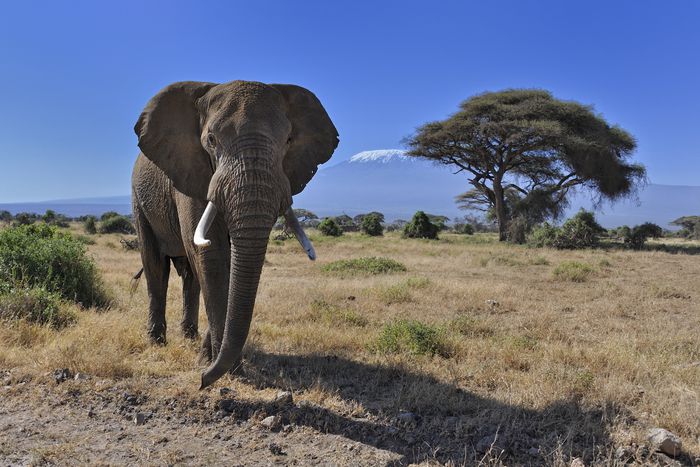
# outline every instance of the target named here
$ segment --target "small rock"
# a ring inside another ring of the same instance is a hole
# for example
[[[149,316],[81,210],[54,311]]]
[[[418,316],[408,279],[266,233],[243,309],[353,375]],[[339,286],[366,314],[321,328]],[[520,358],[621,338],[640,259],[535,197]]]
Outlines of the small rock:
[[[356,297],[351,295],[347,297],[347,300],[352,301],[353,301],[357,298]]]
[[[78,372],[77,372],[74,377],[74,380],[79,381],[84,381],[89,379],[89,376],[84,373]]]
[[[218,408],[222,411],[228,413],[234,412],[236,403],[233,399],[223,399],[218,402]]]
[[[67,380],[72,378],[73,376],[71,372],[68,368],[63,368],[65,369],[58,369],[54,371],[53,376],[57,384],[59,384]]]
[[[126,402],[131,405],[138,405],[138,400],[137,396],[134,395],[129,393],[124,393],[123,397]]]
[[[293,396],[291,392],[289,391],[281,391],[277,393],[275,397],[274,402],[279,405],[291,405],[293,402]]]
[[[401,412],[397,417],[398,422],[409,424],[418,422],[417,421],[417,415],[412,412]]]
[[[485,301],[486,305],[492,308],[495,308],[500,306],[500,304],[497,300],[489,299]]]
[[[585,463],[584,462],[581,458],[577,457],[573,459],[572,460],[570,466],[571,467],[586,467]]]
[[[219,391],[220,396],[224,396],[229,394],[233,392],[232,391],[230,388],[226,387],[222,387]]]
[[[133,420],[135,424],[135,425],[140,426],[145,424],[147,418],[145,414],[140,412],[139,412],[134,415],[134,416]]]
[[[540,453],[540,452],[539,448],[534,447],[530,447],[532,448],[528,449],[527,454],[533,457],[538,457]]]
[[[275,443],[270,443],[269,448],[270,452],[275,455],[286,455],[286,452],[283,451],[282,447]]]
[[[652,428],[648,434],[648,440],[654,448],[664,453],[675,457],[681,453],[682,444],[680,438],[674,434],[662,428]]]
[[[261,421],[261,425],[271,430],[273,430],[279,427],[280,425],[280,418],[277,416],[269,416],[267,417]]]
[[[89,418],[94,418],[96,416],[95,412],[91,409],[89,409],[87,414]]]

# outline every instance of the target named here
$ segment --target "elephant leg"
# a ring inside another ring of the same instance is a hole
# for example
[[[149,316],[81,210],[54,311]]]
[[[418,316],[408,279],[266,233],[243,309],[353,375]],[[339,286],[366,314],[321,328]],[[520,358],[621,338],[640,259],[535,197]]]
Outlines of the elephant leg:
[[[181,324],[182,331],[185,337],[191,339],[195,339],[198,335],[199,298],[200,294],[200,287],[197,279],[193,272],[189,262],[186,257],[173,258],[173,262],[183,282],[183,314]]]
[[[148,222],[139,212],[135,211],[134,215],[139,235],[141,257],[147,284],[147,288],[149,299],[149,306],[147,330],[150,339],[153,343],[165,345],[166,341],[166,320],[165,315],[170,264],[169,258],[161,253],[157,240]]]
[[[203,339],[198,359],[198,363],[201,365],[209,365],[213,359],[212,355],[211,334],[209,328],[206,329],[205,335]]]

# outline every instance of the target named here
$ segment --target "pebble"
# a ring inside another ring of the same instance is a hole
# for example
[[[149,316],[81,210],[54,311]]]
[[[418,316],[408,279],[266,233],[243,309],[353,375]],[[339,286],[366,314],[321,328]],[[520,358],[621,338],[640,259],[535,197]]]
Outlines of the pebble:
[[[281,405],[291,405],[293,402],[293,396],[291,392],[289,391],[279,391],[276,395],[274,401],[276,404]]]
[[[233,412],[235,409],[236,402],[232,399],[223,399],[218,402],[218,406],[220,410],[224,412],[229,413]]]
[[[280,418],[277,416],[269,416],[267,417],[261,421],[261,425],[269,429],[273,430],[279,426],[280,424]]]
[[[133,420],[135,424],[135,425],[140,426],[145,424],[147,418],[145,414],[140,412],[139,412],[134,415],[134,416]]]
[[[220,396],[224,396],[229,394],[233,392],[232,391],[230,388],[226,387],[222,387],[219,391]]]
[[[79,381],[84,381],[89,379],[89,376],[84,373],[78,372],[77,372],[74,377],[74,380]]]
[[[275,455],[286,455],[286,452],[283,451],[282,447],[275,443],[270,443],[269,448],[270,452]]]
[[[489,299],[485,301],[486,305],[493,308],[500,306],[500,304],[497,300]]]
[[[648,434],[648,440],[654,447],[656,449],[664,453],[675,457],[681,453],[682,443],[679,437],[665,429],[659,428],[652,428]]]

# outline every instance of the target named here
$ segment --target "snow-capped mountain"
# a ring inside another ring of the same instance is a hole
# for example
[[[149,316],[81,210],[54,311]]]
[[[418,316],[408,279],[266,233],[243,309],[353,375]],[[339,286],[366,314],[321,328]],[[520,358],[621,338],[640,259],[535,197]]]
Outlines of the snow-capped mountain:
[[[327,167],[322,167],[303,192],[295,197],[294,206],[308,209],[320,216],[338,215],[344,213],[351,216],[372,211],[383,212],[387,220],[396,219],[409,219],[417,209],[454,218],[462,216],[467,212],[458,209],[454,201],[455,197],[471,188],[466,173],[454,174],[453,168],[405,155],[405,151],[398,149],[363,151],[346,161]],[[596,209],[596,215],[600,223],[605,226],[635,225],[650,221],[668,229],[668,222],[685,215],[700,215],[700,187],[650,184],[639,193],[638,200],[624,200],[612,205],[606,204]],[[566,217],[572,216],[579,208],[594,209],[589,196],[581,193],[572,197],[571,207],[567,211]]]
[[[343,162],[321,168],[302,193],[294,197],[294,207],[307,209],[323,217],[343,214],[354,215],[371,211],[383,212],[387,220],[408,219],[418,210],[447,216],[452,219],[462,216],[466,213],[458,209],[454,201],[455,196],[470,189],[468,175],[463,172],[455,175],[453,168],[436,164],[422,159],[406,156],[405,151],[398,149],[363,151]],[[668,222],[685,215],[700,215],[700,186],[679,186],[650,184],[639,193],[638,201],[628,200],[598,208],[596,214],[599,221],[605,227],[640,224],[649,220],[668,229]],[[71,216],[90,214],[99,215],[103,212],[113,210],[122,213],[130,213],[131,209],[129,196],[118,197],[51,201],[35,203],[0,204],[0,210],[6,209],[15,214],[22,211],[43,213],[48,209]],[[583,194],[574,195],[567,217],[573,214],[581,207],[592,209],[592,202]]]

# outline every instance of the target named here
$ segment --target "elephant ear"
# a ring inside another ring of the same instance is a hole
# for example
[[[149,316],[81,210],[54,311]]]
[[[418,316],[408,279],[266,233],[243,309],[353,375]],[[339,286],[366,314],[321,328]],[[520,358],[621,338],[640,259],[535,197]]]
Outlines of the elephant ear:
[[[283,162],[283,168],[289,180],[292,196],[300,193],[316,172],[319,165],[329,160],[338,144],[338,133],[330,118],[316,96],[306,89],[295,85],[277,84],[270,85],[278,90],[286,100],[288,107],[287,116],[292,126],[290,146]]]
[[[202,146],[200,140],[200,117],[195,102],[217,84],[200,82],[178,82],[165,87],[147,103],[134,128],[135,132],[138,137],[138,145],[144,155],[158,166],[172,181],[177,190],[191,197],[206,199],[208,185],[213,173],[209,156]]]

